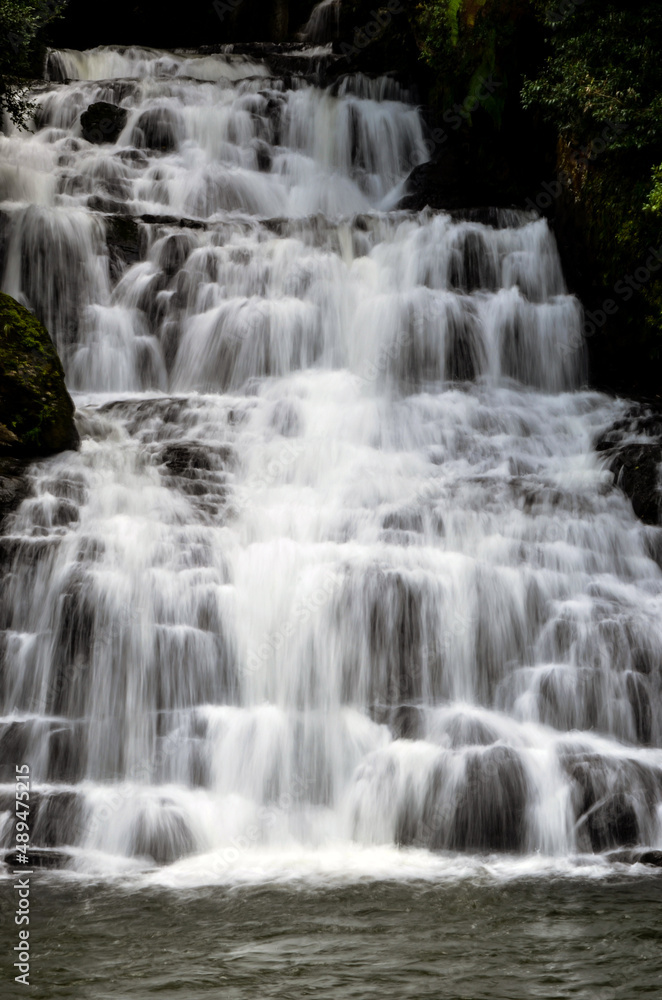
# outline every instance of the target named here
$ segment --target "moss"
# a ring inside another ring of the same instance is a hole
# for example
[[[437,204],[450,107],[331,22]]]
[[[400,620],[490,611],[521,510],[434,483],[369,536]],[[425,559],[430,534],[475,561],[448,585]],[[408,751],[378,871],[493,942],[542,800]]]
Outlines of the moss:
[[[62,365],[46,329],[30,312],[8,295],[0,293],[0,423],[19,440],[16,444],[8,434],[4,443],[0,445],[3,453],[25,456],[37,456],[77,447],[79,439],[73,422],[74,405],[66,389]]]

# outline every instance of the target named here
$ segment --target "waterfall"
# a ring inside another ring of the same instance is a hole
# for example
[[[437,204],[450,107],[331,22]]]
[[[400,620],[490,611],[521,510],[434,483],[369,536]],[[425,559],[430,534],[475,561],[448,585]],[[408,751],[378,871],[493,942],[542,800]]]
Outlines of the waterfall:
[[[310,43],[326,43],[331,41],[339,35],[341,4],[341,0],[324,0],[316,4],[311,13],[309,18],[301,32],[301,39]]]
[[[393,80],[350,75],[325,88],[302,68],[307,49],[293,50],[291,72],[273,72],[266,54],[173,54],[139,47],[50,52],[32,131],[0,137],[1,285],[48,324],[78,408],[82,447],[30,466],[31,494],[8,521],[1,539],[0,839],[12,844],[14,763],[29,762],[32,771],[31,842],[82,873],[166,866],[171,878],[231,880],[340,870],[348,875],[432,871],[440,858],[545,856],[566,863],[633,845],[662,846],[662,573],[653,555],[656,530],[638,523],[593,443],[625,411],[626,403],[586,390],[581,306],[566,288],[553,236],[545,221],[525,212],[495,212],[492,221],[394,209],[407,172],[425,160],[425,128],[418,110]],[[80,113],[99,100],[126,108],[126,122],[116,141],[93,145],[82,137]]]

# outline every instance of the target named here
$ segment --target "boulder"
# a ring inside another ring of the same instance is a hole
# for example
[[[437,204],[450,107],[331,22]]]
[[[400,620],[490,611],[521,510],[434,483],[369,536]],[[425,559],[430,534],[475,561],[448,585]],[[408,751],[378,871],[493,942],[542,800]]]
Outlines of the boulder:
[[[105,227],[106,245],[108,249],[111,277],[113,282],[117,282],[126,269],[144,258],[147,247],[147,242],[143,229],[134,218],[118,215],[108,216],[104,221]]]
[[[0,293],[0,458],[8,457],[22,459],[46,455],[78,447],[79,437],[74,422],[74,404],[66,389],[62,365],[47,331],[32,313],[7,294]]]
[[[127,109],[105,102],[97,102],[90,105],[86,111],[82,113],[80,119],[83,138],[94,144],[109,143],[115,143],[126,123],[127,117]]]
[[[635,514],[644,524],[662,526],[662,409],[658,403],[642,403],[636,402],[631,404],[625,416],[601,434],[595,445],[596,451],[605,453],[610,471],[614,474],[615,485],[629,497]]]
[[[137,121],[132,133],[132,142],[139,149],[149,149],[166,153],[176,150],[179,144],[179,139],[184,130],[183,121],[180,115],[171,108],[166,106],[157,106],[143,111]]]

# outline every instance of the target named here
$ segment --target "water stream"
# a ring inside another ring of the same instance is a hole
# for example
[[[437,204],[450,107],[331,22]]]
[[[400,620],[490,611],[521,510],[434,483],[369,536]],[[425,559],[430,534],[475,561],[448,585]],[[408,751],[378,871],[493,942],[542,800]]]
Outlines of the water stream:
[[[0,284],[44,320],[59,350],[78,409],[82,448],[31,466],[32,494],[13,515],[0,542],[2,630],[0,835],[7,849],[13,842],[13,764],[29,761],[33,777],[31,840],[76,873],[133,873],[165,883],[424,877],[481,864],[562,870],[604,866],[611,850],[662,846],[662,572],[651,556],[656,530],[638,522],[594,446],[598,434],[625,413],[626,403],[587,390],[580,304],[567,293],[555,243],[544,219],[513,211],[465,217],[395,211],[408,171],[426,158],[424,125],[410,94],[391,78],[342,77],[326,88],[316,75],[324,50],[294,52],[291,72],[275,75],[266,56],[176,54],[136,48],[51,52],[33,132],[0,137]],[[118,139],[98,145],[82,139],[79,115],[95,100],[120,104],[128,114]]]

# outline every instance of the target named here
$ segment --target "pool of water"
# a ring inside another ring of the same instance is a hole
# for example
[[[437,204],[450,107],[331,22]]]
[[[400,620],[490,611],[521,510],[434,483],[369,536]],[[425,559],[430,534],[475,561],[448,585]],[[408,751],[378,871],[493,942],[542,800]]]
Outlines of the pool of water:
[[[289,887],[170,889],[63,880],[61,874],[33,876],[31,935],[33,951],[30,994],[37,998],[84,997],[88,1000],[162,998],[243,1000],[316,998],[322,1000],[451,998],[455,1000],[515,1000],[574,998],[609,1000],[662,996],[662,875],[631,872],[596,878],[523,878],[505,881],[473,879],[444,884],[366,883],[333,888]],[[2,996],[14,996],[8,946],[2,951]],[[9,882],[2,886],[3,910],[8,911]]]

